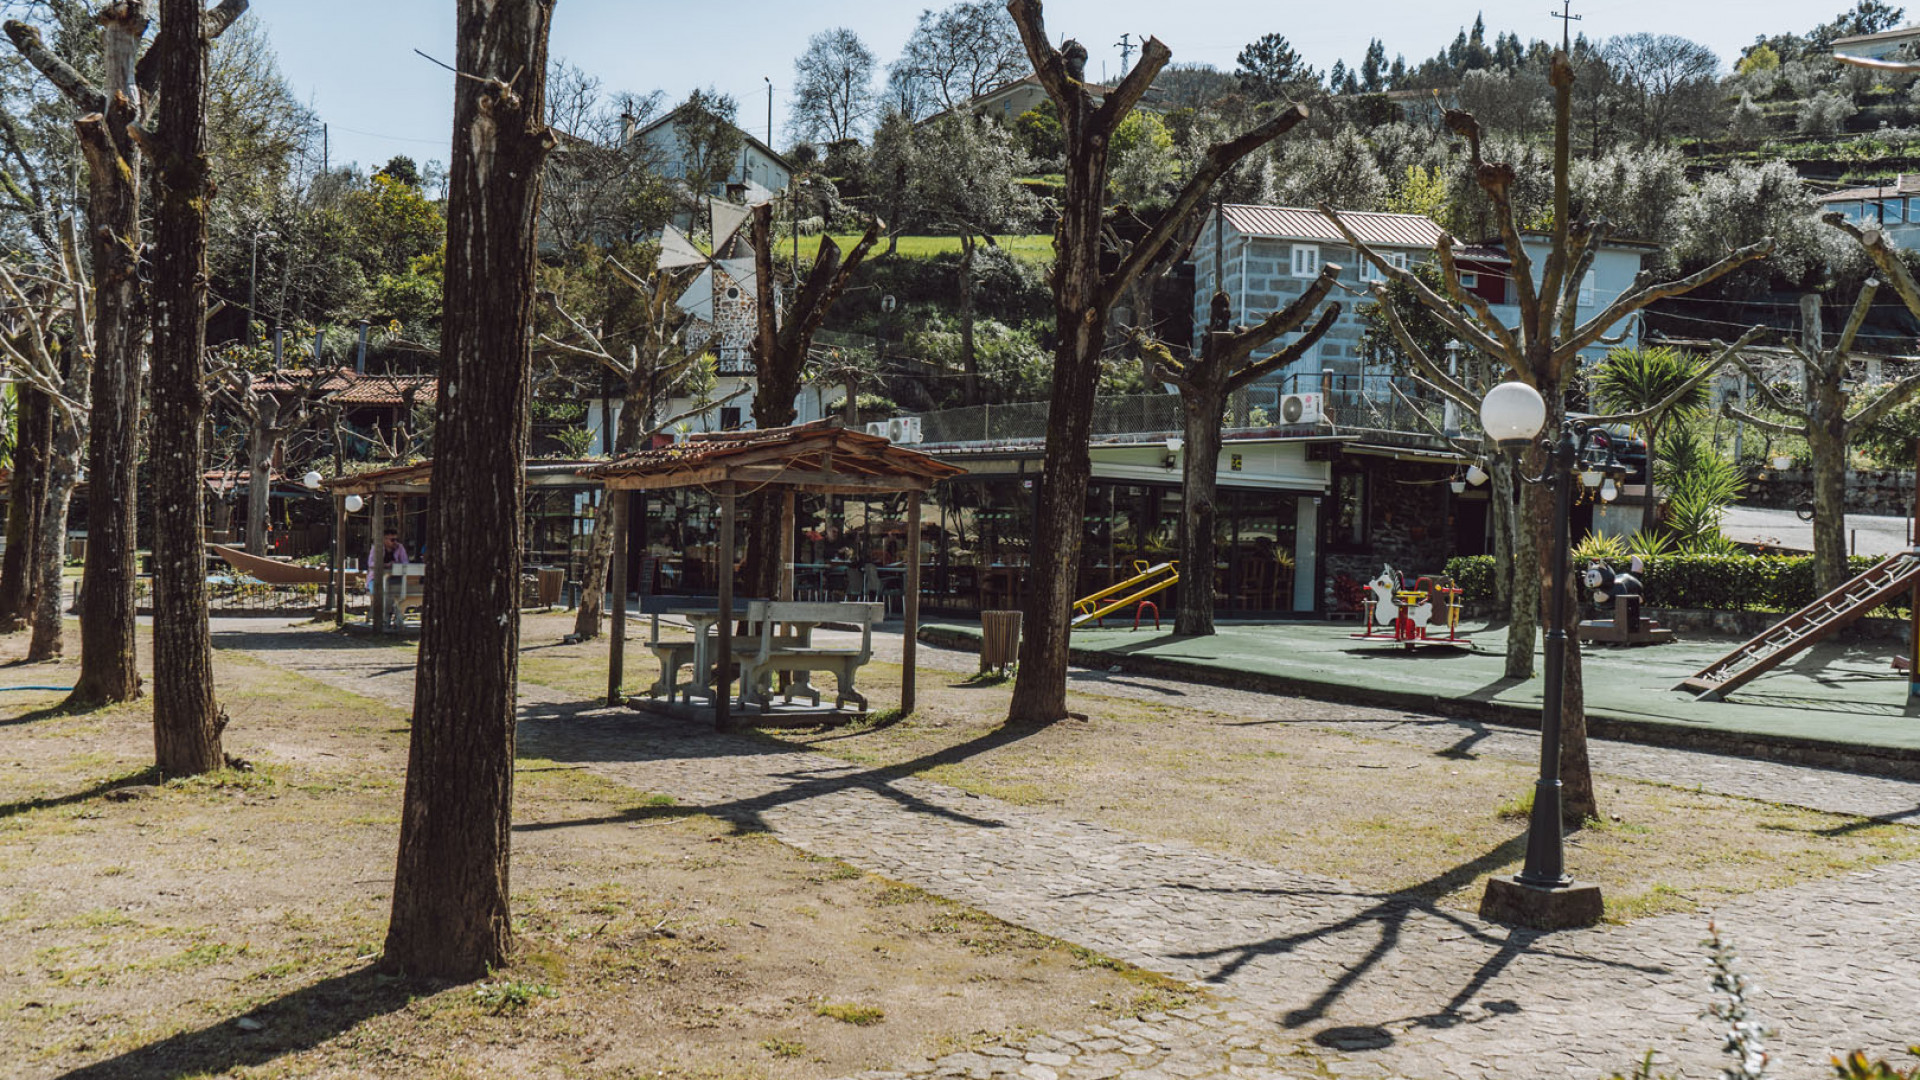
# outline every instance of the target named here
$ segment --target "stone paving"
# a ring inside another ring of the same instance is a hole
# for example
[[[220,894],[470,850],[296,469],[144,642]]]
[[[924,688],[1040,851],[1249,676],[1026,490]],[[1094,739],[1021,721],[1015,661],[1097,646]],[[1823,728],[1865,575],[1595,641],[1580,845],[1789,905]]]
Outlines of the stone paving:
[[[1545,935],[1507,929],[1406,896],[1370,894],[1347,884],[999,803],[934,783],[748,739],[729,738],[641,714],[568,703],[544,687],[524,686],[521,743],[527,754],[577,763],[642,790],[672,794],[683,806],[775,832],[784,842],[925,888],[1021,925],[1210,989],[1185,1009],[914,1064],[868,1077],[1021,1076],[1031,1080],[1192,1077],[1595,1077],[1630,1066],[1649,1048],[1663,1048],[1691,1076],[1713,1072],[1719,1041],[1700,1013],[1706,999],[1702,917],[1669,915],[1619,927]],[[1779,1029],[1780,1076],[1827,1076],[1826,1053],[1855,1046],[1888,1056],[1920,1037],[1920,863],[1904,863],[1737,900],[1715,913],[1757,984],[1755,1009]],[[331,684],[404,704],[411,698],[411,671],[393,668],[391,652],[299,637],[300,631],[253,632],[220,640]],[[1451,880],[1507,859],[1518,839],[1455,870]],[[1235,710],[1241,703],[1206,691],[1206,706]],[[1369,732],[1404,728],[1362,716]],[[1671,771],[1697,769],[1684,756]]]

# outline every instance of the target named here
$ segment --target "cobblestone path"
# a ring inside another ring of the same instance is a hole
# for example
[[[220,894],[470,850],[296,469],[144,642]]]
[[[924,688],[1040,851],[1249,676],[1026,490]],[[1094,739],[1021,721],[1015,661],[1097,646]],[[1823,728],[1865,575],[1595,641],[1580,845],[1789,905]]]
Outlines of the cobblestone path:
[[[1212,989],[1189,1009],[903,1066],[899,1076],[1022,1076],[1029,1080],[1190,1077],[1597,1077],[1629,1066],[1649,1048],[1663,1048],[1691,1076],[1714,1072],[1719,1041],[1700,1011],[1706,999],[1702,917],[1669,915],[1621,927],[1543,935],[1508,930],[1406,895],[1384,895],[1175,843],[1152,843],[1106,827],[1006,805],[934,783],[748,739],[726,738],[641,714],[564,703],[556,693],[524,687],[521,744],[528,754],[576,763],[642,790],[671,794],[686,807],[772,831],[787,843],[916,885],[1016,923]],[[1755,1008],[1780,1030],[1780,1076],[1827,1076],[1826,1053],[1855,1046],[1888,1056],[1920,1037],[1920,864],[1908,863],[1739,899],[1715,915],[1758,985]],[[394,669],[391,650],[357,649],[331,641],[312,649],[289,630],[220,640],[337,686],[406,704],[412,672]],[[1451,871],[1433,891],[1515,854],[1519,839]],[[1015,735],[995,735],[916,765],[967,756]]]

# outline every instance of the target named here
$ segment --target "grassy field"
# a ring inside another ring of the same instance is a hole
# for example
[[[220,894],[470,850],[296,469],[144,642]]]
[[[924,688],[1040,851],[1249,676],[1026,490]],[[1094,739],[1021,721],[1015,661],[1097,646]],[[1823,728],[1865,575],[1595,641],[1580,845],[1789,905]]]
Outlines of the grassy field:
[[[997,237],[997,243],[1016,258],[1033,263],[1050,263],[1054,257],[1052,234],[1028,234]],[[959,239],[949,236],[901,236],[898,242],[897,255],[906,258],[926,258],[943,253],[960,251]],[[802,259],[810,261],[816,254],[819,242],[819,236],[803,236],[798,240]],[[859,241],[858,235],[835,235],[834,240],[844,251]],[[789,238],[776,248],[781,253],[790,255],[794,248]],[[886,251],[885,239],[876,244],[876,255]]]

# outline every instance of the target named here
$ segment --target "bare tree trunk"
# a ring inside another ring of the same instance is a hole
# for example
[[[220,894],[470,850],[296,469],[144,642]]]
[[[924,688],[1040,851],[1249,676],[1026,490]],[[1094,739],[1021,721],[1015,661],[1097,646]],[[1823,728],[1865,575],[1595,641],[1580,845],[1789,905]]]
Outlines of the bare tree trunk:
[[[155,221],[153,358],[151,391],[154,504],[154,724],[157,768],[169,777],[218,771],[225,764],[220,736],[227,720],[216,699],[206,593],[203,468],[200,439],[208,402],[203,362],[207,300],[206,206],[212,194],[207,155],[206,105],[209,40],[204,29],[202,0],[162,0],[162,33],[155,47],[160,65],[160,145],[154,147],[157,202]],[[260,474],[254,474],[253,492],[261,491]]]
[[[979,403],[980,397],[978,362],[975,343],[974,277],[975,238],[969,233],[962,233],[961,238],[961,254],[958,287],[958,311],[960,322],[964,405],[971,406]]]
[[[1847,453],[1844,407],[1837,389],[1816,380],[1814,387],[1814,408],[1809,410],[1806,426],[1813,491],[1814,586],[1816,595],[1823,595],[1841,586],[1849,579],[1845,520]]]
[[[144,4],[125,2],[109,5],[100,17],[103,26],[105,113],[85,116],[76,123],[89,172],[89,243],[94,285],[96,357],[92,372],[88,459],[88,535],[81,606],[81,670],[67,703],[85,708],[133,699],[142,692],[135,659],[135,467],[145,315],[138,263],[142,245],[140,206],[141,151],[129,134],[142,97],[133,80],[140,42],[147,26]]]
[[[1534,530],[1535,522],[1552,517],[1552,497],[1535,485],[1520,484],[1518,504],[1511,520],[1511,562],[1507,575],[1509,586],[1508,619],[1508,645],[1504,676],[1515,679],[1531,679],[1534,673],[1544,595],[1535,572],[1528,569],[1544,565],[1546,549]],[[1515,467],[1509,463],[1503,463],[1511,485],[1518,482]]]
[[[23,384],[16,384],[16,423],[4,559],[0,559],[0,633],[11,633],[26,626],[31,613],[35,570],[32,560],[39,516],[45,504],[47,459],[50,449],[52,406],[36,391]]]
[[[27,659],[34,662],[63,655],[63,566],[69,504],[79,476],[79,462],[84,434],[70,425],[66,416],[56,417],[56,436],[48,462],[43,506],[38,516],[39,528],[33,542],[32,564],[35,574],[32,632]]]
[[[246,529],[246,550],[250,553],[263,556],[269,554],[268,534],[272,476],[272,460],[278,414],[278,401],[269,394],[258,394],[248,438],[248,461],[249,475]]]
[[[1177,635],[1210,635],[1215,632],[1214,617],[1217,478],[1216,473],[1222,440],[1221,416],[1225,405],[1219,393],[1183,393],[1184,437],[1183,488],[1180,579],[1174,631]]]
[[[411,974],[472,980],[505,961],[512,945],[509,886],[524,463],[527,448],[536,225],[544,163],[556,137],[542,123],[552,0],[458,0],[454,145],[449,182],[442,388],[436,406],[434,486],[424,620],[387,958]]]
[[[1488,468],[1490,501],[1488,519],[1495,561],[1493,576],[1495,608],[1511,618],[1515,556],[1515,508],[1513,472],[1504,454],[1495,454]]]
[[[600,635],[613,547],[615,517],[610,508],[614,493],[604,493],[603,501],[595,510],[593,531],[590,540],[580,602],[573,633],[581,640],[590,640]],[[648,379],[641,376],[637,365],[634,376],[629,380],[615,434],[614,456],[618,458],[633,453],[639,440],[643,419],[650,414]],[[624,597],[618,597],[615,602],[624,602]]]

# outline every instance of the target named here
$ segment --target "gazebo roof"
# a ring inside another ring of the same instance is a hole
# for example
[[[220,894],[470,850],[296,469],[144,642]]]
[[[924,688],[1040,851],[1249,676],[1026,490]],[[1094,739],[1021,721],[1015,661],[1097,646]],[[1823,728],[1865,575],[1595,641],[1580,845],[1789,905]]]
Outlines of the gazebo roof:
[[[424,461],[322,480],[323,489],[336,496],[379,494],[423,494],[430,491],[432,460]],[[529,486],[581,486],[583,482],[580,477],[582,467],[593,463],[576,460],[551,461],[528,461],[525,466],[526,479]]]
[[[927,491],[939,480],[964,473],[963,469],[873,435],[825,421],[800,426],[698,435],[671,446],[637,453],[621,459],[580,469],[580,473],[616,490],[685,488],[731,482],[832,494]]]

